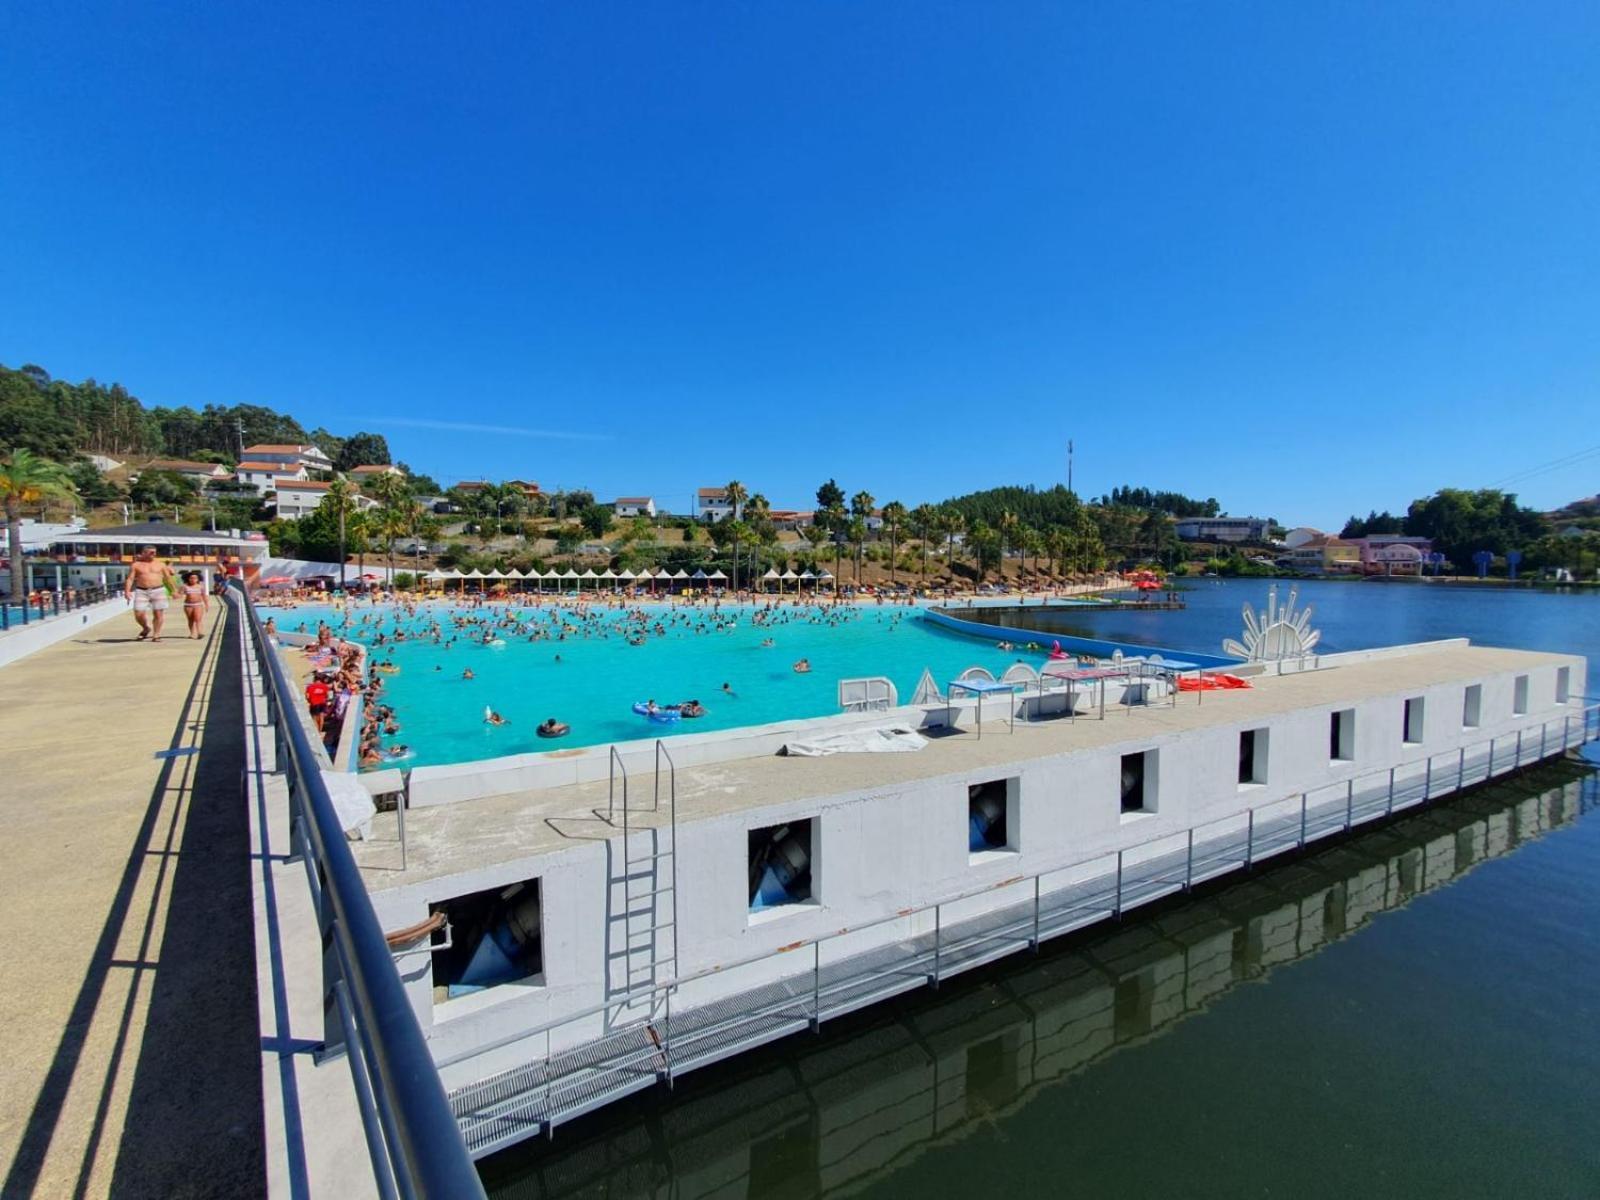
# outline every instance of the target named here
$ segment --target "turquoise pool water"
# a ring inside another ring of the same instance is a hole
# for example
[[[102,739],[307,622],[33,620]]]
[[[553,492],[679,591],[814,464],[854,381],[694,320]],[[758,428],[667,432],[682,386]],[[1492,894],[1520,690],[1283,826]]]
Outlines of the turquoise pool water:
[[[486,609],[433,606],[409,616],[389,606],[357,608],[345,626],[343,615],[328,607],[303,607],[275,614],[282,630],[314,632],[321,621],[374,648],[378,660],[391,659],[401,670],[386,677],[385,693],[402,726],[391,741],[411,747],[410,766],[426,765],[715,730],[838,713],[837,684],[840,679],[884,674],[908,701],[925,667],[942,688],[968,666],[981,665],[998,674],[1020,658],[1038,668],[1046,659],[1045,652],[999,651],[993,643],[937,629],[912,608],[777,609],[763,625],[758,607],[726,605],[715,610],[656,607],[626,611],[515,606]],[[667,726],[631,713],[633,703],[653,698],[659,705],[699,699],[707,715]],[[453,625],[458,617],[472,622],[509,620],[521,627],[494,630],[504,645],[481,646],[481,627]],[[539,739],[534,728],[549,716],[569,724],[572,732],[558,740]],[[642,646],[626,640],[642,611],[650,624]],[[375,646],[377,634],[391,639],[398,628],[419,639]],[[483,723],[486,704],[510,722],[498,727]],[[797,675],[791,667],[800,658],[810,659],[811,673]]]

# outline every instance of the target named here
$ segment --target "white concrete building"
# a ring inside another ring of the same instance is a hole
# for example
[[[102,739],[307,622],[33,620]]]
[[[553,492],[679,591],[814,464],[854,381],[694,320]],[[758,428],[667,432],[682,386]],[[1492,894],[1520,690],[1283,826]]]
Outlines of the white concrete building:
[[[1174,694],[1169,680],[1123,679],[1097,707],[1092,692],[1056,690],[988,700],[978,735],[976,704],[962,700],[669,739],[675,767],[663,768],[650,740],[614,747],[638,797],[675,796],[675,804],[619,812],[607,745],[412,771],[409,867],[397,870],[392,819],[356,851],[384,928],[402,930],[440,913],[461,947],[447,954],[423,937],[396,952],[400,970],[475,1152],[487,1152],[563,1118],[540,1081],[553,1053],[593,1042],[586,1095],[621,1095],[653,1083],[659,1058],[661,1077],[722,1055],[720,1044],[750,1044],[970,967],[1043,939],[1564,751],[1589,732],[1582,657],[1476,648],[1458,641],[1243,666],[1250,689]],[[890,724],[956,727],[915,753],[786,758],[773,751],[802,738]],[[463,984],[469,933],[500,917],[515,925],[524,956],[511,976],[484,987]],[[764,1014],[741,1035],[740,1009]]]
[[[67,522],[47,522],[32,518],[23,518],[21,522],[20,539],[23,553],[34,553],[44,550],[57,540],[69,539],[86,528],[87,522],[83,517],[75,517]],[[9,523],[0,519],[0,555],[9,556],[11,551]]]
[[[738,516],[742,510],[742,505],[737,507],[728,502],[726,489],[722,488],[698,488],[696,495],[696,518],[708,523],[722,520],[731,515]]]
[[[332,486],[330,482],[297,480],[280,482],[276,491],[276,514],[281,520],[297,520],[318,508]],[[378,507],[377,502],[357,491],[353,494],[352,499],[356,510],[363,511]]]
[[[617,499],[613,505],[614,514],[618,517],[628,518],[644,516],[654,518],[657,514],[655,502],[652,497],[626,497]]]
[[[329,471],[334,467],[332,461],[318,446],[307,444],[263,444],[248,446],[241,456],[244,461],[278,464],[284,466],[301,466],[308,472]]]
[[[1225,542],[1265,542],[1271,522],[1265,518],[1223,516],[1207,518],[1183,518],[1175,522],[1175,533],[1179,539],[1189,541]]]
[[[235,476],[238,482],[253,489],[260,495],[275,491],[282,483],[308,480],[308,471],[301,465],[246,460],[240,463],[236,469]]]

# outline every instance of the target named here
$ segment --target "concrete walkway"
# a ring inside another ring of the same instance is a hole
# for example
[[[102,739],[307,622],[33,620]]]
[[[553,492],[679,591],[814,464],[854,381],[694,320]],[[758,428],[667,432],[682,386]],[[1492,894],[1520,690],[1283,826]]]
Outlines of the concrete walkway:
[[[216,605],[205,641],[184,640],[180,613],[170,614],[181,635],[158,644],[136,643],[132,619],[109,622],[0,670],[0,1027],[5,1030],[5,1054],[0,1056],[0,1196],[260,1196],[264,1183],[247,824],[242,794],[243,752],[239,665],[234,632]]]

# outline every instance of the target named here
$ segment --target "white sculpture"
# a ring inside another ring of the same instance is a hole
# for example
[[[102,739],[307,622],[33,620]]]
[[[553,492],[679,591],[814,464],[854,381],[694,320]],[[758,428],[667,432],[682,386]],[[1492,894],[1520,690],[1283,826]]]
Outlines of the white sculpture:
[[[1243,640],[1225,639],[1222,644],[1225,653],[1252,661],[1273,661],[1302,657],[1311,653],[1320,640],[1321,633],[1310,628],[1313,611],[1312,605],[1296,611],[1297,589],[1291,588],[1286,602],[1280,610],[1277,603],[1277,586],[1270,587],[1267,607],[1258,615],[1247,603],[1242,610],[1244,625]]]

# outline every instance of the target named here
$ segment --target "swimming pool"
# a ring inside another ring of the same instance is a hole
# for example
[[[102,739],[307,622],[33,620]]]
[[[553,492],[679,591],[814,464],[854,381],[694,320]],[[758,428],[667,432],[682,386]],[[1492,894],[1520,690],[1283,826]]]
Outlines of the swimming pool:
[[[678,734],[706,732],[839,712],[836,683],[842,678],[887,675],[907,702],[926,667],[942,689],[966,667],[981,665],[998,674],[1018,659],[1039,667],[1046,652],[1002,651],[986,640],[947,632],[920,618],[920,609],[900,607],[779,608],[727,605],[715,609],[654,606],[625,610],[515,605],[476,609],[434,604],[413,615],[382,605],[355,609],[349,616],[325,606],[307,606],[273,614],[282,630],[314,633],[320,621],[371,647],[378,661],[393,660],[399,672],[386,676],[384,694],[400,720],[401,732],[391,740],[411,747],[410,766],[440,764]],[[698,698],[707,710],[702,718],[661,725],[631,712],[631,704],[650,699],[662,705]],[[456,626],[456,620],[511,622],[516,628],[496,628],[499,645],[482,646],[480,625]],[[559,741],[537,738],[534,728],[549,716],[572,726]],[[508,719],[503,727],[484,724],[486,705]],[[640,646],[628,641],[642,615],[647,631]],[[791,667],[801,657],[810,660],[812,672],[798,675]],[[391,642],[397,628],[407,631],[408,641]]]

